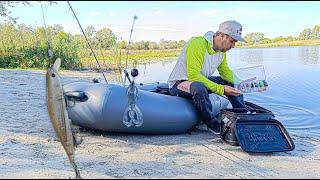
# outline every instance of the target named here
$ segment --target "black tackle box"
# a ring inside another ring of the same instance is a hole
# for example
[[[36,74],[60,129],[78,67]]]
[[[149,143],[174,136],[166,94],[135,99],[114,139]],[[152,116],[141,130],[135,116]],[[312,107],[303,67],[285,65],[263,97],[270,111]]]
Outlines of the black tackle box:
[[[245,101],[246,108],[222,109],[219,115],[219,119],[221,120],[221,131],[220,135],[223,140],[227,143],[234,146],[240,146],[244,151],[254,153],[262,153],[275,152],[290,151],[294,149],[294,144],[291,138],[283,125],[279,121],[275,119],[275,116],[273,112],[269,110],[250,102]]]

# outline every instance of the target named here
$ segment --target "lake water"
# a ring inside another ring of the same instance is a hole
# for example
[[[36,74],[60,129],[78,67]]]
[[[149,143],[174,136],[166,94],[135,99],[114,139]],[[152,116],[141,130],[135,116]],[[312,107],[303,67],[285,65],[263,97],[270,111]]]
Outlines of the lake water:
[[[276,119],[280,121],[286,128],[290,134],[320,138],[320,46],[301,46],[299,47],[256,48],[254,49],[233,49],[227,52],[227,60],[231,69],[250,67],[260,65],[264,66],[267,81],[269,85],[269,90],[262,92],[258,92],[245,94],[245,100],[253,102],[274,112]],[[176,59],[173,60],[137,66],[140,73],[135,82],[149,83],[154,82],[166,82],[176,62]]]

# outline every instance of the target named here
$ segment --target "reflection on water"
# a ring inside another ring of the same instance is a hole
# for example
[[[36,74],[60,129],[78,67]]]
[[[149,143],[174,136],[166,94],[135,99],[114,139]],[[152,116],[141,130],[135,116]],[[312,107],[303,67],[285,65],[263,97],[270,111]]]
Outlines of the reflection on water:
[[[314,47],[304,48],[299,48],[298,50],[299,54],[299,58],[303,64],[318,64],[319,62],[319,52],[320,54],[319,49],[320,47],[318,46],[312,46]]]
[[[228,64],[232,69],[263,65],[265,69],[269,88],[267,91],[261,93],[257,92],[255,93],[245,94],[245,99],[255,103],[273,111],[276,115],[276,119],[283,123],[290,134],[302,134],[305,136],[315,136],[320,137],[320,69],[319,56],[320,46],[305,46],[303,47],[288,47],[266,48],[242,49],[233,49],[227,53]],[[148,83],[153,82],[166,82],[176,62],[176,58],[169,61],[165,61],[137,66],[140,74],[136,79],[136,82]]]
[[[300,63],[304,65],[308,65],[319,64],[320,46],[299,46],[297,47],[286,47],[268,48],[264,48],[242,49],[234,49],[227,53],[229,59],[236,61],[241,61],[245,63],[254,65],[257,64],[262,64],[267,61],[271,62],[272,61],[292,63]]]
[[[169,77],[170,74],[172,69],[174,68],[176,61],[175,59],[168,61],[163,61],[155,63],[142,65],[137,66],[137,67],[139,71],[139,75],[136,79],[137,82],[149,83],[154,82],[166,82]]]
[[[264,58],[263,54],[265,53],[263,49],[235,49],[231,51],[233,53],[228,53],[228,59],[235,59],[236,62],[238,60],[244,62],[242,61],[249,63],[247,64],[258,65],[263,64]]]

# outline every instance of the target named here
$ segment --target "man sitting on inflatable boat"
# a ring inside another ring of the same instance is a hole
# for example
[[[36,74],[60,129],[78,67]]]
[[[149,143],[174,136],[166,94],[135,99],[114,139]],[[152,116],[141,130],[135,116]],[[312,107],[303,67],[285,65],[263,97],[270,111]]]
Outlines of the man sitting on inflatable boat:
[[[191,38],[186,44],[182,50],[175,66],[168,80],[170,94],[176,96],[184,97],[193,99],[194,105],[201,114],[203,122],[216,134],[220,134],[220,122],[212,115],[212,105],[210,101],[208,91],[218,94],[226,95],[234,108],[245,108],[243,96],[237,89],[233,88],[234,79],[233,73],[228,66],[226,58],[226,52],[232,48],[234,48],[237,41],[245,41],[241,36],[242,32],[242,25],[235,21],[226,21],[220,24],[219,29],[216,33],[209,31],[203,36]],[[221,77],[217,76],[212,76],[217,69]]]

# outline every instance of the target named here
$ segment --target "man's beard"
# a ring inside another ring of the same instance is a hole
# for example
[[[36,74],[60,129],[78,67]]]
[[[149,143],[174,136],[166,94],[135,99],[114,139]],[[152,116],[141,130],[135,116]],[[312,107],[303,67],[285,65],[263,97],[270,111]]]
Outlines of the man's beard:
[[[226,52],[228,50],[226,49],[221,49],[220,52]]]

